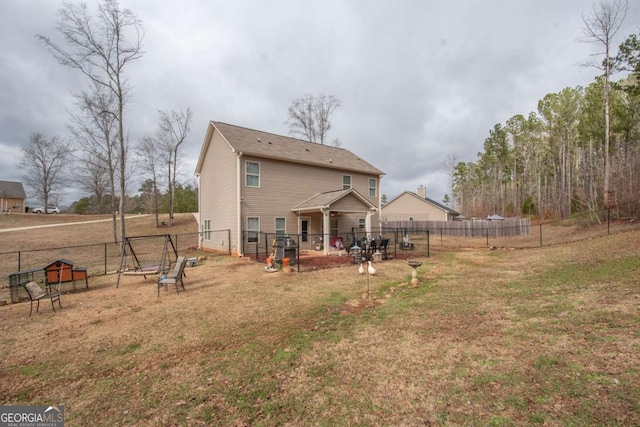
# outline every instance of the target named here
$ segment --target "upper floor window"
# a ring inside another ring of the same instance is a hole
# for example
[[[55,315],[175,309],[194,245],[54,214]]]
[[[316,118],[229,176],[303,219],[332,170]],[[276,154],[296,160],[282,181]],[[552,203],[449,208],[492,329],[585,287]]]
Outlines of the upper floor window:
[[[343,190],[350,189],[351,189],[351,176],[349,175],[343,175]]]
[[[375,179],[371,179],[371,178],[368,180],[369,184],[369,196],[372,197],[376,197],[377,193],[377,180]]]
[[[247,161],[246,164],[246,187],[260,187],[260,163]]]

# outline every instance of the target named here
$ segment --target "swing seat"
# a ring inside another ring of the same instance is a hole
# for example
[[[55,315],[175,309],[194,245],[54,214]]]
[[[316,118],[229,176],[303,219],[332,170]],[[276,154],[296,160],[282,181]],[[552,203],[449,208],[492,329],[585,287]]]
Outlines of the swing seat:
[[[151,262],[146,264],[139,266],[133,269],[129,269],[122,272],[123,275],[141,275],[146,277],[146,275],[155,275],[165,273],[165,268],[161,262]]]
[[[126,237],[125,240],[124,250],[121,256],[121,265],[118,271],[118,285],[120,275],[142,276],[147,280],[147,276],[167,274],[171,263],[170,251],[177,259],[178,254],[170,235],[166,234],[164,235]],[[134,248],[133,241],[140,242],[140,246],[148,253],[154,239],[162,238],[164,242],[162,249],[161,257],[155,257],[160,255],[151,255],[149,261],[142,261],[136,254]],[[131,262],[125,263],[126,258],[129,258]]]

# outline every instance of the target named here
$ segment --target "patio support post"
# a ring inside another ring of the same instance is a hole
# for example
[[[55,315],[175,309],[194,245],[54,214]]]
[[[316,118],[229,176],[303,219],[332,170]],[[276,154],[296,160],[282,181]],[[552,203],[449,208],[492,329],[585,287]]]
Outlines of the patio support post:
[[[330,235],[330,212],[328,208],[320,208],[323,215],[323,251],[324,255],[329,255]]]
[[[366,213],[365,222],[365,229],[367,238],[370,239],[372,238],[371,233],[371,217],[372,217],[374,213],[373,211],[369,211]]]

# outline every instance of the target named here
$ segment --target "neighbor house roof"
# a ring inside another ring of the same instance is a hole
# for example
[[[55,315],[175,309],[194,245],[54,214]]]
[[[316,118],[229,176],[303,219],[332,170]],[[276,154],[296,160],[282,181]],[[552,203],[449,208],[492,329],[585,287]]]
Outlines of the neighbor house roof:
[[[26,199],[26,194],[23,187],[22,182],[0,181],[0,197],[12,198],[19,199]]]
[[[385,207],[389,205],[399,198],[405,194],[407,194],[427,203],[429,203],[441,209],[449,214],[454,215],[452,216],[460,215],[460,213],[448,207],[433,200],[429,198],[424,198],[413,192],[408,191],[404,191],[404,192],[397,196],[385,205]]]
[[[319,144],[288,137],[219,122],[211,121],[209,125],[207,132],[196,168],[196,174],[200,173],[214,130],[217,129],[231,147],[233,151],[256,157],[275,159],[290,162],[358,172],[381,176],[383,172],[348,150],[332,146]]]

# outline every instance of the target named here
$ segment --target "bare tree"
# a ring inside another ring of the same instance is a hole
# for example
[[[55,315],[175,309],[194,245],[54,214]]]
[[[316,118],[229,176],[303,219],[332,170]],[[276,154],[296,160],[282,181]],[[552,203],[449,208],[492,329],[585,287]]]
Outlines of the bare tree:
[[[610,165],[610,93],[611,89],[610,78],[612,67],[612,62],[610,53],[611,45],[616,34],[620,28],[626,16],[628,9],[628,4],[627,0],[614,0],[609,2],[602,0],[597,8],[595,5],[590,16],[583,16],[584,27],[583,32],[582,42],[594,44],[601,46],[604,50],[596,55],[605,55],[602,63],[592,61],[585,64],[602,70],[605,79],[604,90],[605,147],[604,148],[605,159],[604,172],[604,184],[603,193],[605,206],[609,206]]]
[[[24,168],[25,174],[25,181],[34,191],[39,200],[43,203],[45,212],[48,205],[51,193],[57,190],[63,183],[65,178],[64,167],[66,166],[65,161],[70,154],[69,144],[57,137],[48,140],[43,134],[35,133],[31,135],[27,144],[22,150],[23,156],[21,163]]]
[[[301,98],[293,100],[288,110],[288,121],[284,123],[289,125],[290,131],[290,135],[297,135],[309,141],[323,145],[328,132],[331,128],[331,123],[330,118],[333,113],[342,103],[332,95],[326,95],[321,93],[316,96],[310,94],[306,94]],[[333,146],[340,146],[341,144],[338,139],[334,139]]]
[[[142,169],[152,175],[151,176],[154,210],[157,226],[159,223],[158,191],[158,181],[162,154],[158,146],[159,145],[157,141],[151,137],[144,137],[137,148],[137,153],[142,161]]]
[[[166,151],[167,172],[169,200],[169,226],[173,225],[175,196],[176,176],[179,160],[178,154],[179,148],[185,141],[190,131],[192,116],[191,108],[187,108],[187,110],[178,112],[174,111],[168,112],[159,112],[160,118],[159,125],[158,138],[164,146]]]
[[[84,157],[78,159],[78,166],[74,169],[73,178],[82,190],[91,195],[93,202],[91,209],[91,213],[103,213],[105,201],[109,192],[109,184],[108,171],[104,162],[100,159],[87,153]]]
[[[117,122],[118,157],[119,161],[118,168],[120,191],[120,229],[122,240],[121,250],[124,254],[125,220],[125,201],[127,177],[127,139],[125,135],[125,121],[124,108],[129,96],[129,87],[125,73],[130,63],[142,57],[142,40],[145,32],[141,22],[129,9],[120,9],[117,0],[104,0],[98,7],[95,22],[87,10],[86,4],[74,5],[66,2],[59,12],[59,18],[56,31],[62,36],[65,46],[56,43],[48,37],[41,35],[36,36],[53,55],[60,64],[78,70],[96,85],[103,87],[114,95],[116,100],[115,109],[104,112],[114,116]]]
[[[76,112],[72,113],[69,128],[76,143],[85,154],[84,168],[87,176],[97,179],[99,174],[105,173],[108,180],[108,187],[110,191],[110,211],[112,215],[112,227],[113,241],[117,244],[116,200],[117,172],[120,161],[117,134],[117,122],[116,117],[112,112],[117,103],[115,95],[102,86],[92,83],[93,92],[83,92],[75,96]],[[89,188],[83,187],[87,190],[91,190],[100,202],[100,196],[96,192],[97,187]]]

